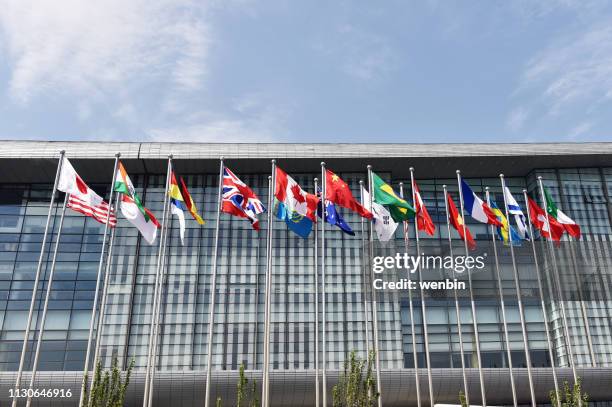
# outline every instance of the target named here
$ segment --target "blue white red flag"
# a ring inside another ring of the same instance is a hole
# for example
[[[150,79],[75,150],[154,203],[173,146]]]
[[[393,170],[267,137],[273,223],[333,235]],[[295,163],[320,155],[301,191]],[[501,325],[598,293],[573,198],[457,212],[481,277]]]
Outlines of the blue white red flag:
[[[266,211],[266,209],[255,193],[245,184],[228,168],[224,166],[223,173],[223,179],[222,212],[227,213],[232,215],[249,219],[254,229],[259,231],[259,222],[257,215]]]
[[[482,223],[490,224],[498,227],[502,227],[502,224],[490,207],[477,196],[465,181],[461,178],[461,186],[465,211],[470,214],[472,218]]]

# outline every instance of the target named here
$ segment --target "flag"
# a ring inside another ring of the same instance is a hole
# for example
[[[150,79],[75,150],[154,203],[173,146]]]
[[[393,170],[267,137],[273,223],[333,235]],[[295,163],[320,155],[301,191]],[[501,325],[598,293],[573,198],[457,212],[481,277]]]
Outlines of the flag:
[[[380,204],[387,206],[391,215],[396,222],[407,220],[415,215],[415,209],[405,200],[401,198],[396,194],[391,186],[386,183],[376,174],[372,171],[372,177],[374,196],[374,201]]]
[[[504,194],[509,214],[513,215],[517,226],[517,233],[520,238],[524,240],[530,240],[525,216],[522,211],[519,205],[511,193],[509,188],[506,185],[504,189]]]
[[[489,206],[478,197],[464,180],[461,178],[461,186],[465,211],[470,214],[472,218],[482,223],[490,224],[499,227],[501,224]]]
[[[313,194],[306,193],[297,182],[281,169],[276,166],[275,181],[275,190],[274,194],[276,202],[275,216],[279,219],[284,220],[289,228],[303,238],[307,238],[311,231],[313,224],[316,220],[316,211],[319,198]]]
[[[357,201],[354,197],[345,181],[326,168],[326,182],[325,186],[326,190],[325,199],[329,200],[334,203],[351,210],[363,217],[371,219],[373,215],[360,204]]]
[[[546,208],[549,214],[549,217],[553,217],[560,224],[561,224],[568,234],[577,239],[579,239],[581,235],[581,230],[579,225],[560,210],[557,206],[553,199],[548,190],[544,187],[545,196],[546,200]]]
[[[502,226],[495,227],[499,238],[505,245],[511,244],[516,245],[520,245],[521,239],[516,231],[512,228],[507,219],[503,213],[499,208],[494,201],[490,200],[490,207],[498,219]]]
[[[142,203],[136,192],[131,180],[121,162],[119,162],[117,172],[114,183],[114,190],[122,195],[120,202],[120,208],[124,217],[137,228],[148,243],[152,245],[157,237],[157,229],[161,226],[155,217]]]
[[[551,239],[554,241],[559,242],[564,232],[564,227],[551,216],[548,217],[550,225],[550,233],[546,220],[546,212],[540,207],[539,207],[535,201],[528,197],[528,208],[532,223],[540,232],[543,237]]]
[[[346,222],[339,211],[331,201],[325,199],[325,222],[326,222],[339,228],[345,233],[352,236],[355,236],[355,234],[351,228]],[[319,200],[317,210],[317,216],[322,219],[322,203],[320,198]],[[320,191],[318,191],[318,195],[320,196]]]
[[[223,184],[222,211],[231,215],[249,219],[254,229],[259,231],[259,222],[257,215],[266,211],[266,209],[255,193],[245,184],[228,168],[224,166],[223,171]]]
[[[84,215],[92,217],[97,221],[103,224],[107,224],[107,218],[109,205],[104,201],[97,205],[93,205],[71,194],[70,193],[68,201],[67,207]],[[117,222],[115,210],[111,208],[109,224],[110,227],[115,227]]]
[[[205,222],[202,218],[197,212],[197,208],[188,190],[184,179],[180,176],[180,191],[187,209],[194,219],[201,225],[205,224]]]
[[[157,229],[160,228],[160,224],[151,212],[146,208],[142,207],[145,213],[143,214],[141,210],[141,205],[138,205],[135,200],[126,194],[122,194],[120,205],[121,211],[124,217],[138,229],[144,238],[149,244],[153,244],[156,239],[157,233]]]
[[[364,187],[363,192],[363,198],[365,203],[365,207],[373,214],[374,229],[380,242],[386,242],[393,238],[398,225],[393,219],[390,212],[382,205],[376,202],[372,202],[372,207],[370,207],[370,196],[368,191]]]
[[[69,195],[67,207],[86,216],[92,217],[99,222],[105,224],[107,223],[107,218],[109,205],[82,180],[66,157],[63,158],[57,189]],[[113,210],[110,217],[109,227],[116,227],[116,216]]]
[[[181,244],[184,245],[185,221],[184,212],[187,208],[180,189],[178,184],[176,178],[174,171],[171,171],[170,178],[170,182],[168,194],[170,199],[171,214],[176,215],[179,221],[180,233]]]
[[[417,218],[417,226],[419,230],[426,232],[429,236],[433,236],[435,231],[435,225],[428,212],[425,206],[421,196],[420,191],[416,183],[414,183],[415,207],[416,214]]]
[[[476,248],[476,244],[467,226],[465,226],[465,237],[464,234],[464,221],[457,209],[451,197],[450,193],[447,193],[447,198],[449,213],[448,213],[450,224],[456,229],[460,236],[462,240],[466,241],[466,235],[467,237],[467,243],[470,250],[474,250]]]

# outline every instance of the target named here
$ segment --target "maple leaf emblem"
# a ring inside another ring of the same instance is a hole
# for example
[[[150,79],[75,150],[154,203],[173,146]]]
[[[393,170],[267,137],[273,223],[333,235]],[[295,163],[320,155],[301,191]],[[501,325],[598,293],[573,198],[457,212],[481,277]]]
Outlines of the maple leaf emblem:
[[[303,203],[307,201],[305,199],[304,197],[301,192],[302,192],[300,188],[297,184],[296,184],[291,187],[291,191],[295,200],[299,203]]]

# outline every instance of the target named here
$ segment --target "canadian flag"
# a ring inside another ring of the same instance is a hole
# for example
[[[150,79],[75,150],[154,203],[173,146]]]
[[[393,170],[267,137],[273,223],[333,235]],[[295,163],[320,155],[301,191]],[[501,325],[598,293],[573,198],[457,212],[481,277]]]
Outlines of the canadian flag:
[[[88,186],[77,173],[74,168],[65,156],[63,160],[57,189],[73,196],[91,206],[99,206],[104,200],[90,188]]]

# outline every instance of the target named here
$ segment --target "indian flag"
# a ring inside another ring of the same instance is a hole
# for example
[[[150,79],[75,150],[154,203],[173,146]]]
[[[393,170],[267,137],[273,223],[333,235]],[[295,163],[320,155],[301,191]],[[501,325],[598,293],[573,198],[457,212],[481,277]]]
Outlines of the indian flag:
[[[160,225],[156,218],[148,209],[144,207],[139,197],[135,194],[135,189],[122,163],[119,163],[118,169],[114,183],[114,190],[122,195],[120,206],[123,216],[139,230],[143,237],[149,244],[153,244],[156,239],[157,231]]]
[[[559,222],[563,227],[567,233],[574,237],[574,238],[579,239],[581,235],[581,230],[579,225],[559,209],[553,199],[548,190],[545,187],[544,189],[546,201],[546,209],[549,215]]]

